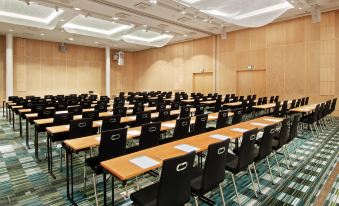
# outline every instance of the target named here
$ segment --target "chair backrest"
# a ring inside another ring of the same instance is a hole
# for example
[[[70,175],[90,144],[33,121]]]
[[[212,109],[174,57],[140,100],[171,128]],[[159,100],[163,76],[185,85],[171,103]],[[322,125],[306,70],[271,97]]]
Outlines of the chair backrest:
[[[113,109],[113,114],[115,115],[119,115],[123,117],[127,115],[127,108],[125,107],[118,107]]]
[[[233,111],[234,113],[232,120],[232,125],[240,123],[242,120],[242,110],[240,109],[236,109]]]
[[[259,149],[259,153],[258,160],[264,159],[272,153],[272,145],[274,134],[276,133],[276,129],[277,125],[269,125],[264,128],[264,132],[262,137],[261,142]]]
[[[296,107],[296,100],[294,98],[291,103],[290,109],[292,109]]]
[[[180,105],[180,103],[176,101],[175,101],[171,103],[171,110],[178,110]]]
[[[296,102],[296,107],[299,107],[301,103],[301,99],[298,99]]]
[[[54,109],[43,109],[45,110],[38,111],[38,118],[41,119],[49,118],[53,118],[53,117],[55,114],[56,110]]]
[[[182,156],[176,157],[169,159],[163,161],[162,171],[159,183],[159,189],[157,197],[157,201],[156,206],[176,206],[183,205],[190,201],[191,191],[191,175],[195,156],[195,152],[191,152]]]
[[[269,103],[273,103],[274,101],[275,96],[271,96],[269,102]]]
[[[139,106],[135,105],[133,109],[133,114],[136,115],[136,114],[144,111],[144,105],[137,105]]]
[[[257,105],[262,105],[262,100],[264,100],[260,97],[258,100]]]
[[[83,112],[82,117],[83,118],[90,118],[95,121],[96,120],[100,119],[99,118],[99,111],[95,110],[96,111],[91,111]]]
[[[159,112],[158,121],[166,121],[171,119],[170,112],[172,111],[169,109],[163,109],[165,110],[160,110]]]
[[[156,111],[158,111],[166,109],[166,103],[162,102],[161,102],[157,104],[156,107]]]
[[[228,111],[224,110],[221,110],[220,112],[219,110],[218,117],[216,124],[216,127],[217,129],[222,128],[227,126],[228,115]]]
[[[224,180],[225,176],[225,166],[228,152],[229,144],[230,140],[228,139],[223,141],[208,145],[208,151],[205,163],[203,174],[202,186],[201,193],[205,193],[215,188]]]
[[[90,118],[82,118],[84,119],[72,120],[70,121],[69,134],[69,139],[77,138],[91,135],[93,130],[93,120]]]
[[[300,106],[304,106],[305,104],[305,98],[304,96],[301,100]]]
[[[46,105],[44,104],[37,104],[33,105],[31,109],[32,113],[39,113],[37,112],[42,111],[46,109]]]
[[[263,97],[262,104],[267,104],[267,97]]]
[[[241,145],[239,149],[238,162],[238,170],[240,171],[244,169],[249,165],[253,163],[255,157],[254,156],[254,147],[256,139],[256,136],[258,132],[258,129],[252,129],[254,130],[250,130],[243,133],[243,136]]]
[[[69,124],[70,120],[71,120],[71,116],[67,113],[64,113],[60,114],[55,114],[53,118],[53,125],[56,126],[61,125],[65,125]]]
[[[287,112],[288,102],[289,101],[283,101],[282,107],[281,110],[281,116],[285,116]]]
[[[240,96],[239,98],[239,102],[240,100],[241,102],[244,100],[244,96]]]
[[[274,102],[278,102],[279,100],[279,96],[275,96],[274,101]]]
[[[138,149],[140,150],[145,149],[159,145],[160,138],[160,134],[161,122],[155,122],[153,123],[143,124],[141,128],[141,132],[140,136]]]
[[[109,116],[101,117],[102,121],[101,130],[102,131],[112,130],[120,128],[121,116],[119,115],[111,115],[113,116]]]
[[[99,111],[100,112],[107,112],[107,103],[103,104],[99,104],[95,105],[95,110]]]
[[[92,102],[89,100],[84,100],[86,101],[82,101],[80,105],[84,108],[91,108],[91,106]]]
[[[126,152],[127,129],[128,128],[122,128],[120,129],[104,131],[101,134],[99,149],[99,160],[100,162],[124,155]]]
[[[305,105],[308,105],[309,101],[309,97],[306,97],[305,100]]]
[[[181,108],[180,106],[180,111],[179,118],[186,118],[190,116],[190,106],[182,106]]]
[[[140,112],[136,114],[136,117],[135,126],[139,126],[143,124],[150,123],[151,119],[151,112]]]
[[[279,134],[279,140],[278,138],[279,145],[278,143],[278,148],[280,148],[285,144],[287,143],[289,137],[288,132],[288,121],[289,121],[288,119],[284,119],[282,122],[281,127]]]
[[[67,103],[64,101],[60,101],[62,102],[58,102],[55,106],[56,110],[59,111],[66,111],[67,109]]]
[[[232,102],[238,102],[239,97],[238,96],[234,96],[232,99]]]
[[[193,134],[195,135],[200,134],[206,131],[206,129],[208,118],[208,114],[199,114],[201,115],[197,115],[195,121],[194,127],[194,131]]]
[[[73,116],[76,115],[80,115],[82,114],[82,110],[83,110],[81,106],[70,106],[72,107],[68,107],[68,113]]]
[[[317,120],[319,120],[324,116],[322,116],[325,105],[326,104],[322,103],[319,108],[318,115],[317,116]]]
[[[197,105],[195,107],[196,110],[195,113],[196,116],[202,114],[204,114],[205,108],[205,106],[201,104]]]
[[[184,138],[188,136],[189,134],[190,120],[192,119],[189,117],[185,118],[181,118],[176,120],[176,123],[173,134],[173,138],[176,140]]]
[[[279,117],[280,105],[282,104],[280,102],[276,102],[274,107],[273,114],[274,117]]]
[[[338,98],[333,99],[332,102],[330,112],[331,113],[335,110],[337,99]]]
[[[296,115],[293,117],[293,121],[291,126],[290,127],[290,132],[288,142],[292,141],[296,136],[297,138],[298,126],[300,119],[300,115]]]

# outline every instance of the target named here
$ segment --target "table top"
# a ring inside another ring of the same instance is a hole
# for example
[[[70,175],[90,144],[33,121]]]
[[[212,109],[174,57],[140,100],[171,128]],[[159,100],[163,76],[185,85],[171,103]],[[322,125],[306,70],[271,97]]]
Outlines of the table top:
[[[290,111],[301,113],[306,113],[311,112],[315,109],[317,104],[308,104],[310,105],[306,105],[299,107],[291,109]]]
[[[232,139],[241,137],[243,133],[234,131],[231,129],[237,128],[252,129],[257,128],[261,129],[266,126],[261,126],[251,124],[256,123],[268,125],[272,125],[282,121],[282,118],[266,117],[259,118],[228,127],[223,128],[209,132],[204,133],[176,141],[166,144],[161,145],[126,155],[116,158],[101,162],[101,166],[110,173],[117,177],[121,180],[126,180],[139,175],[156,168],[161,167],[163,160],[185,154],[186,153],[173,147],[177,146],[175,145],[186,144],[198,148],[197,152],[207,150],[209,145],[218,142],[222,140],[210,137],[212,135],[218,134],[227,136]],[[131,159],[141,156],[146,156],[159,162],[159,163],[151,167],[144,169],[130,162]]]

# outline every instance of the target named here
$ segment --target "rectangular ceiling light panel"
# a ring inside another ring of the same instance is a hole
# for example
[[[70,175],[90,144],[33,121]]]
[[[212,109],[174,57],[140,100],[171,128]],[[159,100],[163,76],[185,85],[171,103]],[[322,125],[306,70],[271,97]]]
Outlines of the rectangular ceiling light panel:
[[[166,45],[174,36],[166,34],[164,34],[152,31],[148,31],[145,29],[140,29],[142,30],[137,30],[131,33],[122,36],[122,38],[125,42],[129,43],[142,45],[154,47],[161,47]]]
[[[32,3],[28,5],[25,2],[17,0],[0,0],[0,21],[6,23],[16,24],[21,25],[41,28],[48,29],[54,29],[57,23],[57,17],[63,13],[63,9],[56,10],[56,9],[40,5],[36,3]]]
[[[71,20],[65,24],[64,23],[63,27],[67,32],[77,34],[94,37],[110,39],[116,41],[120,40],[120,37],[128,32],[133,26],[129,25],[125,25],[111,22],[111,21],[104,20],[92,17],[86,17],[83,15],[78,15]]]

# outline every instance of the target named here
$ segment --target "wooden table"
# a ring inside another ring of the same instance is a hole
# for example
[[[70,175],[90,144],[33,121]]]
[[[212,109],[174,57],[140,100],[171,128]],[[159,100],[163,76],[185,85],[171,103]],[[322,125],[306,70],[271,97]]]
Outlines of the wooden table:
[[[314,110],[315,110],[317,104],[308,104],[310,105],[306,105],[299,107],[291,109],[290,111],[294,112],[303,113],[308,113],[313,111]]]
[[[219,129],[190,137],[186,138],[166,144],[154,147],[144,150],[129,154],[109,160],[100,163],[104,169],[103,180],[106,180],[106,172],[118,178],[119,180],[124,181],[142,174],[157,168],[161,167],[164,160],[186,154],[182,151],[174,148],[176,145],[185,144],[193,146],[197,148],[197,152],[199,152],[207,150],[209,145],[221,141],[220,139],[212,138],[211,135],[216,135],[216,134],[228,136],[228,138],[235,139],[240,137],[244,134],[231,129],[238,128],[246,129],[248,130],[257,128],[262,129],[267,126],[276,124],[282,121],[282,118],[266,117],[263,117],[240,123],[232,126]],[[137,166],[129,161],[139,156],[146,156],[150,158],[159,162],[159,163],[154,166],[145,169]],[[106,181],[104,181],[104,205],[106,205]],[[112,176],[112,189],[114,192],[114,179]],[[112,206],[114,203],[114,194],[112,194]],[[258,123],[263,125],[254,124],[252,123]]]

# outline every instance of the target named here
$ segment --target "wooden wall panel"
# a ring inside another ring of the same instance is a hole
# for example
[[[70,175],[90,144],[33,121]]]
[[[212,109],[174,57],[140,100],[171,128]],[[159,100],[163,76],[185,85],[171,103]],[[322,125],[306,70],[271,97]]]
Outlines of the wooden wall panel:
[[[6,65],[5,57],[6,45],[5,38],[4,36],[0,36],[0,101],[2,102],[6,97],[6,83],[5,78],[6,80],[5,63]]]
[[[279,47],[273,47],[268,49],[267,52],[267,72],[266,70],[267,76],[267,95],[273,95],[277,94],[281,95],[284,94],[285,82],[285,74],[284,76],[285,70],[284,72],[285,66],[285,48],[286,47],[283,46]]]
[[[69,51],[65,53],[59,52],[59,43],[34,40],[19,38],[14,38],[14,94],[22,96],[31,95],[82,93],[92,90],[99,93],[103,93],[105,91],[103,87],[105,79],[102,75],[105,68],[103,63],[104,59],[104,49],[73,45],[69,45]]]
[[[293,19],[285,22],[285,39],[286,37],[285,43],[288,44],[301,43],[305,41],[305,17],[300,17],[302,18]]]

